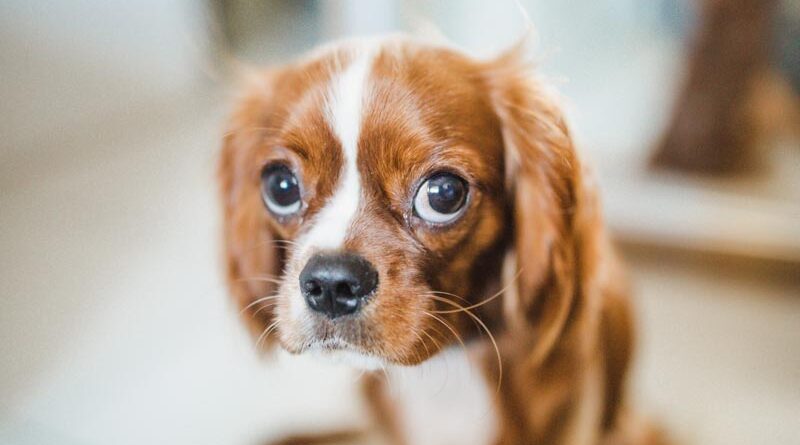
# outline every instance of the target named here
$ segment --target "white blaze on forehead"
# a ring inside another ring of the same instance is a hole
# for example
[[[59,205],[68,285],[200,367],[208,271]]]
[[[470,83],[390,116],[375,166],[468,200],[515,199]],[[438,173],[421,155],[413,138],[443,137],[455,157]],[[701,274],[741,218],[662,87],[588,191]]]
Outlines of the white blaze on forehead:
[[[322,249],[335,249],[341,247],[357,210],[361,193],[361,187],[357,164],[358,143],[361,127],[363,106],[368,79],[374,61],[374,50],[370,47],[362,50],[343,72],[333,78],[326,100],[325,115],[342,148],[344,161],[342,170],[339,175],[338,184],[332,196],[319,212],[310,231],[304,241],[304,247]]]

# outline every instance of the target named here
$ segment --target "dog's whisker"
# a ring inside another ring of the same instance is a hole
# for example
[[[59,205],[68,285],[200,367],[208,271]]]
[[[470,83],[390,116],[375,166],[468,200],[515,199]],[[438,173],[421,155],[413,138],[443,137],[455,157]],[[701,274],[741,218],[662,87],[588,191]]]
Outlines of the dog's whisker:
[[[467,310],[471,310],[489,303],[499,297],[515,283],[518,279],[522,272],[521,268],[510,281],[501,289],[491,296],[479,302],[466,307],[462,307],[458,309],[454,309],[438,311],[433,311],[434,313],[441,314],[455,313]],[[433,293],[444,293],[437,291],[433,291]]]
[[[468,309],[458,303],[443,297],[438,296],[431,292],[423,293],[423,295],[430,297],[435,300],[444,302],[456,307],[458,309],[448,310],[434,310],[429,312],[436,314],[445,314],[461,312],[468,310]],[[473,323],[478,327],[474,321],[473,319]]]
[[[240,310],[239,316],[240,315],[241,315],[248,310],[254,306],[267,301],[272,300],[279,298],[279,294],[273,294],[275,295],[271,295],[259,298],[253,301]]]
[[[433,299],[461,308],[465,314],[471,317],[486,333],[492,344],[495,351],[497,361],[498,373],[498,381],[496,391],[499,393],[502,381],[502,372],[503,374],[502,360],[498,345],[492,333],[483,321],[469,310],[463,310],[464,308],[456,303],[441,297],[430,295]]]
[[[257,309],[253,312],[252,316],[254,317],[258,315],[261,311],[268,308],[272,309],[273,308],[279,304],[279,300],[274,300],[266,303],[262,305]]]
[[[468,309],[453,301],[447,299],[443,297],[437,296],[431,293],[425,294],[433,299],[444,302],[453,306],[456,306],[458,309],[450,311],[431,311],[431,313],[438,314],[446,313],[465,312],[469,312]],[[473,322],[479,329],[480,327],[473,317]],[[472,314],[469,315],[472,316]]]
[[[387,385],[389,389],[389,393],[393,396],[395,396],[398,394],[395,388],[394,388],[392,380],[390,375],[385,365],[381,362],[379,362],[380,367],[384,375],[385,380]]]
[[[417,329],[412,329],[412,332],[416,337],[425,350],[426,354],[426,357],[430,357],[430,351],[427,346],[427,345]],[[417,351],[416,356],[417,361],[421,361],[419,353]]]
[[[277,319],[267,327],[258,338],[256,342],[256,349],[260,348],[261,344],[277,326],[279,322],[279,320]]]
[[[453,327],[443,319],[434,314],[427,311],[423,311],[423,314],[427,315],[431,317],[439,322],[443,325],[452,333],[455,338],[461,345],[465,352],[467,351],[466,345],[461,337]]]
[[[282,284],[282,280],[278,278],[274,278],[263,276],[259,276],[255,277],[244,277],[237,280],[238,282],[247,281],[267,282],[279,285]]]
[[[456,298],[466,303],[470,303],[467,299],[456,294],[442,291],[436,291],[432,290],[424,293],[429,294],[437,294],[455,297]]]
[[[448,329],[458,341],[463,349],[465,354],[467,354],[467,348],[463,341],[456,331],[447,321],[428,312],[424,311],[422,312],[429,315],[438,321]],[[447,382],[450,378],[450,363],[447,359],[447,355],[443,356],[444,362],[444,367],[445,371],[444,378],[441,385],[437,390],[433,392],[433,396],[440,394],[444,389],[446,385],[447,387]]]
[[[421,330],[421,333],[425,335],[431,342],[436,349],[434,350],[436,351],[440,351],[443,349],[441,343],[436,340],[434,336],[430,335],[426,330]],[[439,330],[435,329],[436,333],[441,335]]]
[[[431,340],[431,341],[437,349],[437,350],[441,350],[442,349],[442,345],[432,336],[427,332],[424,330],[420,331],[429,339]]]
[[[426,356],[430,356],[430,352],[428,348],[423,339],[417,330],[417,329],[412,327],[410,331],[417,339],[421,345],[422,345],[426,352]],[[420,363],[422,360],[421,354],[417,348],[413,348],[414,354],[414,358],[416,363]]]
[[[445,370],[445,378],[442,382],[438,389],[433,393],[434,396],[440,394],[444,389],[449,378],[450,372],[449,362],[447,359],[447,355],[443,355],[441,360],[444,360]],[[447,323],[440,319],[441,324],[448,328],[458,340],[460,338],[450,327]],[[428,336],[437,346],[440,350],[444,350],[439,343],[435,341],[433,337],[428,334]],[[442,335],[440,330],[435,328],[439,326],[435,324],[434,328],[434,332],[440,335],[444,338],[446,338],[446,335]],[[461,342],[465,354],[468,354],[463,342]]]

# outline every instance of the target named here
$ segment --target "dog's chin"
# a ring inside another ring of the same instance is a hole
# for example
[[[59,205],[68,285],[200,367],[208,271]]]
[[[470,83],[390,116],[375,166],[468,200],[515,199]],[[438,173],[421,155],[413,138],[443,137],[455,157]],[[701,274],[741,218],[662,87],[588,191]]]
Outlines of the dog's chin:
[[[310,355],[322,361],[347,366],[359,370],[363,370],[370,371],[384,368],[387,364],[383,358],[363,353],[352,346],[341,341],[333,340],[329,340],[312,344],[307,350]]]

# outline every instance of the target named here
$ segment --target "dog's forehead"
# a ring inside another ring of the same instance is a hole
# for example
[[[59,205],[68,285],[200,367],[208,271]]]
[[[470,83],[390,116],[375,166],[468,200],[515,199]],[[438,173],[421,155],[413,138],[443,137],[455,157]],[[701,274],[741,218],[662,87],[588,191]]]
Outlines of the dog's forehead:
[[[427,45],[405,39],[385,39],[348,41],[323,48],[286,70],[277,85],[275,102],[279,104],[282,138],[290,145],[303,153],[315,164],[329,164],[332,152],[351,152],[363,163],[403,168],[409,163],[419,162],[444,146],[479,147],[482,155],[496,147],[498,123],[482,80],[480,64],[451,49]],[[326,165],[328,171],[334,165]]]
[[[403,38],[353,40],[324,47],[288,70],[277,88],[280,102],[288,107],[283,110],[283,127],[288,138],[297,139],[296,133],[312,130],[334,140],[326,144],[345,150],[349,144],[358,158],[380,149],[382,161],[399,156],[427,156],[424,152],[408,148],[426,149],[432,143],[454,145],[460,143],[488,147],[496,142],[497,121],[481,78],[480,64],[450,48],[431,46]],[[302,140],[298,144],[310,143],[314,147],[302,147],[311,150],[318,150],[319,141]]]

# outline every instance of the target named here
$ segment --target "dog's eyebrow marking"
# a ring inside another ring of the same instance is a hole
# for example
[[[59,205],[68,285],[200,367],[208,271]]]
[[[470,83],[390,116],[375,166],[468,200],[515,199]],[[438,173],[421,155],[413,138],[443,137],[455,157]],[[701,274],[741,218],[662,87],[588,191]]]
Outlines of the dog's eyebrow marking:
[[[359,47],[359,53],[343,72],[333,78],[326,100],[325,115],[334,133],[339,140],[343,151],[344,163],[338,187],[331,198],[320,211],[306,240],[306,246],[324,249],[336,249],[342,246],[349,228],[357,211],[361,194],[361,185],[357,165],[358,142],[360,134],[367,82],[372,68],[375,55],[374,45]]]

